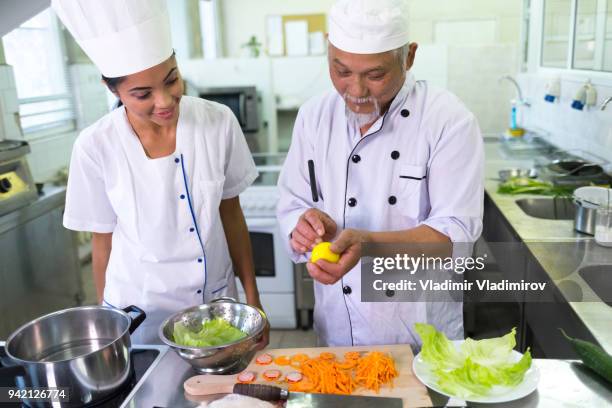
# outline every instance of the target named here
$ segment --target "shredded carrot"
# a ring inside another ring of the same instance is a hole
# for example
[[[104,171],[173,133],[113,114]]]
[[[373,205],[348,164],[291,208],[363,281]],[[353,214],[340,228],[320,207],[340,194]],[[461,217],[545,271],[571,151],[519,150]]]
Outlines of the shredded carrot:
[[[382,385],[388,384],[392,385],[393,379],[398,376],[393,359],[390,355],[376,351],[369,353],[362,357],[356,352],[345,353],[345,361],[337,361],[333,353],[325,352],[314,358],[310,358],[300,362],[299,371],[304,375],[304,379],[298,383],[289,385],[290,391],[336,394],[350,394],[360,387],[379,392]],[[292,358],[292,366],[296,361]]]
[[[349,351],[344,354],[345,359],[356,360],[360,358],[360,353],[356,351]]]
[[[393,388],[393,379],[399,375],[395,367],[394,362],[390,355],[383,353],[374,351],[359,359],[356,370],[356,382],[365,387],[378,393],[382,384],[390,383]]]
[[[346,360],[345,362],[341,363],[337,363],[338,368],[342,369],[347,370],[354,368],[357,364],[358,363],[357,360]]]

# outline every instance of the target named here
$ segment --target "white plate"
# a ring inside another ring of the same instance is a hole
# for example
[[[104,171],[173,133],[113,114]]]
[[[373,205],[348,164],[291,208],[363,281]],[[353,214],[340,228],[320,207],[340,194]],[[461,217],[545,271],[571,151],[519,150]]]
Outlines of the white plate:
[[[530,394],[537,389],[540,375],[539,370],[532,361],[532,365],[526,372],[523,381],[515,387],[504,387],[496,386],[492,387],[490,395],[482,397],[473,397],[468,399],[468,401],[482,403],[500,403],[513,401],[524,397]],[[457,399],[464,400],[460,396],[449,394],[436,387],[436,378],[430,369],[428,364],[424,361],[419,353],[413,360],[413,371],[418,379],[429,388],[443,395]],[[522,354],[513,350],[511,356],[512,360],[517,362],[522,358]],[[458,350],[464,340],[452,341]]]

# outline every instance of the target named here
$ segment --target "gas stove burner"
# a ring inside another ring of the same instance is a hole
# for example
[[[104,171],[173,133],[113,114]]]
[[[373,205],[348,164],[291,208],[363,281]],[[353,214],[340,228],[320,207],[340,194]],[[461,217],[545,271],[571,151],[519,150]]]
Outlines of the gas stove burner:
[[[150,367],[160,354],[159,349],[147,348],[133,348],[131,354],[132,367],[130,376],[128,381],[109,397],[99,401],[83,405],[83,408],[116,408],[120,407],[142,378]],[[10,367],[15,365],[6,354],[4,346],[0,345],[0,367]],[[23,403],[18,403],[10,406],[18,408],[45,408],[53,406],[48,403],[35,403],[31,404]],[[15,387],[15,378],[4,378],[0,377],[0,386],[11,387]]]
[[[130,393],[137,383],[136,375],[132,372],[128,381],[115,392],[106,398],[96,402],[82,405],[82,408],[119,408]],[[15,405],[15,407],[26,408],[52,408],[52,404],[48,403],[36,403],[31,405],[27,403],[23,403],[20,405]]]
[[[0,140],[0,152],[8,151],[11,150],[19,148],[25,145],[27,145],[27,142],[16,140]]]

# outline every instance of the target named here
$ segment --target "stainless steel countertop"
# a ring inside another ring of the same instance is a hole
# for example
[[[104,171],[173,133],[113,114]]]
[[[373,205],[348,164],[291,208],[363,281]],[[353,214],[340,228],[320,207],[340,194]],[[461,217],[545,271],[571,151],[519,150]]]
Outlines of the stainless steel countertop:
[[[535,158],[529,159],[514,159],[510,157],[504,156],[499,140],[485,139],[485,191],[533,254],[552,279],[559,275],[558,265],[573,265],[577,256],[582,260],[579,267],[590,265],[612,264],[612,249],[597,245],[592,237],[573,231],[573,220],[550,220],[531,217],[524,213],[516,203],[517,199],[536,196],[530,195],[505,195],[497,193],[499,183],[498,176],[498,170],[513,168],[532,168]],[[612,351],[612,307],[603,302],[569,302],[569,304],[591,333],[604,349]],[[576,250],[570,254],[560,251],[550,252],[551,246],[540,245],[544,242],[555,242],[576,243]],[[575,270],[568,277],[579,285],[587,299],[599,299],[578,274]],[[563,262],[563,256],[570,257],[567,262]]]
[[[536,359],[532,361],[541,371],[540,381],[537,391],[526,397],[510,403],[500,404],[495,404],[495,407],[505,408],[526,407],[530,408],[541,407],[574,407],[579,408],[612,406],[612,386],[577,362],[557,360]],[[179,408],[191,408],[200,406],[200,402],[188,400],[183,390],[183,382],[197,373],[172,350],[168,350],[152,372],[142,381],[130,400],[126,401],[121,408],[149,408],[156,407]],[[465,406],[464,402],[443,397],[435,393],[431,393],[432,401],[435,406]],[[469,405],[485,407],[491,405],[470,403]]]
[[[4,215],[0,216],[0,234],[15,228],[32,220],[53,209],[64,205],[65,201],[66,186],[55,186],[51,184],[44,184],[43,194],[39,196],[37,200],[29,204]]]

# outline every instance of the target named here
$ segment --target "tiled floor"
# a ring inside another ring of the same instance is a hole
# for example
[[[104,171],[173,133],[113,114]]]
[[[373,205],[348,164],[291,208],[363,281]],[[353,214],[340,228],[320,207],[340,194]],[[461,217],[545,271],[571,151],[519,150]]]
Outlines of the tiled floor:
[[[298,330],[271,330],[270,335],[270,340],[268,348],[289,348],[312,347],[317,347],[317,341],[316,336],[313,330],[303,331],[305,330],[296,329]]]

